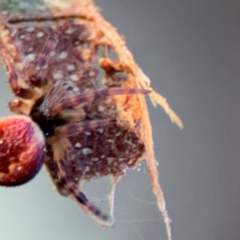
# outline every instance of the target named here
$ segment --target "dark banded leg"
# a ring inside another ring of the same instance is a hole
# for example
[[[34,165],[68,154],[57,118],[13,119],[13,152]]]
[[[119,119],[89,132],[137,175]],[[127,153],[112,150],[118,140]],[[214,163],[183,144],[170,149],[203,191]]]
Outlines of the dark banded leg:
[[[9,53],[4,46],[0,40],[0,53],[2,57],[3,62],[9,77],[8,81],[11,89],[15,96],[22,98],[30,98],[31,96],[32,95],[30,90],[21,88],[18,84],[18,76],[15,70],[14,64],[12,58],[11,58]]]
[[[50,54],[53,50],[55,47],[57,43],[57,41],[62,31],[66,30],[70,25],[70,23],[68,22],[60,26],[58,30],[51,33],[48,38],[41,52],[37,61],[34,65],[33,67],[33,71],[35,74],[30,77],[30,80],[32,84],[37,86],[41,85],[41,81],[43,81],[42,76],[42,70],[46,64],[50,56]]]
[[[99,128],[103,128],[107,126],[109,124],[110,120],[111,119],[100,119],[96,120],[88,121],[83,122],[70,124],[63,126],[55,128],[55,135],[60,136],[68,136],[72,135],[77,134],[80,132],[86,131],[90,131]]]
[[[112,226],[112,222],[109,219],[108,215],[104,214],[96,207],[91,203],[89,201],[85,195],[84,194],[72,180],[70,180],[68,176],[67,176],[63,166],[64,166],[62,160],[58,159],[57,161],[55,158],[55,164],[57,171],[58,177],[60,181],[68,192],[72,197],[80,206],[83,210],[86,213],[92,216],[98,223],[104,227],[107,227]]]
[[[53,117],[57,115],[59,113],[66,109],[75,107],[79,105],[80,104],[88,102],[92,102],[98,99],[105,97],[119,95],[141,94],[147,94],[151,92],[149,90],[141,89],[133,89],[111,88],[109,89],[97,90],[73,97],[65,100],[60,103],[56,104],[54,107],[49,110],[49,115]]]

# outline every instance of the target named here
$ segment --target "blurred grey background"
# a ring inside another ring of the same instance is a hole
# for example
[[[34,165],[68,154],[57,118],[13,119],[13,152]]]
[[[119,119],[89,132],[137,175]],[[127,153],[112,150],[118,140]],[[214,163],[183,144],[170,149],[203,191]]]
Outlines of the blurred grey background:
[[[124,0],[118,1],[96,0],[105,17],[113,23],[126,38],[127,44],[134,55],[137,62],[152,81],[153,87],[165,97],[184,122],[185,128],[182,132],[171,122],[161,108],[154,109],[149,103],[149,109],[153,127],[156,157],[159,163],[160,181],[164,191],[169,214],[172,220],[173,240],[240,240],[240,173],[240,42],[240,1],[236,0],[187,0]],[[123,240],[153,240],[166,239],[165,226],[155,204],[155,199],[152,193],[145,164],[143,163],[136,171],[129,170],[118,186],[116,197],[116,228],[103,230],[90,218],[82,213],[71,199],[62,198],[54,191],[49,177],[44,168],[34,180],[24,186],[12,189],[0,188],[0,239],[7,240]],[[5,73],[1,66],[0,73],[1,82],[0,107],[2,117],[10,114],[6,106],[11,97]],[[87,192],[94,197],[105,198],[107,181],[100,180],[92,182]]]

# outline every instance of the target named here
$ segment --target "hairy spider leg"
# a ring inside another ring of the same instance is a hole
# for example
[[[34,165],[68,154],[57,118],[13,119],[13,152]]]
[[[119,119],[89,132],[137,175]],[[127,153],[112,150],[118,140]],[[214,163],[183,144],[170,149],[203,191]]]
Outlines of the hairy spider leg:
[[[2,57],[3,62],[9,77],[8,80],[10,87],[12,91],[17,97],[24,98],[28,98],[31,92],[29,91],[31,90],[21,88],[18,84],[18,76],[15,70],[14,65],[14,64],[11,57],[10,58],[10,54],[4,46],[2,42],[0,40],[0,53]]]
[[[112,222],[107,220],[109,219],[108,215],[107,215],[103,213],[89,201],[85,195],[71,179],[67,176],[63,166],[64,166],[63,161],[63,159],[56,159],[54,156],[54,159],[57,170],[58,177],[60,181],[64,186],[65,188],[77,203],[78,203],[85,213],[87,213],[98,221],[101,225],[105,227],[113,225],[112,224]]]
[[[93,129],[106,127],[109,123],[111,119],[97,119],[99,120],[94,120],[83,122],[78,123],[70,124],[66,126],[57,127],[55,130],[55,134],[58,136],[70,136],[75,134],[79,132],[93,130]],[[108,196],[108,201],[110,210],[110,214],[111,222],[108,223],[111,225],[114,223],[114,215],[115,197],[115,193],[117,184],[122,175],[112,175],[111,177],[110,175],[111,185],[112,185],[110,193]],[[69,186],[65,186],[66,180],[65,178],[64,181],[61,182],[64,183],[65,187],[69,192],[69,193],[74,194],[75,198],[79,200],[76,196],[76,190],[73,191],[73,189],[69,189]],[[91,209],[94,209],[94,212],[95,216],[97,211],[97,215],[99,218],[99,211],[97,208],[93,208],[91,205]],[[103,218],[107,220],[106,215],[100,214],[100,218],[102,222]],[[60,179],[64,177],[62,176],[66,176],[66,175],[61,168],[61,177],[58,178]],[[84,200],[80,199],[80,204]],[[71,186],[73,186],[74,183],[71,183]],[[106,224],[104,219],[104,225]],[[83,196],[85,195],[80,195]]]
[[[57,43],[57,41],[61,33],[62,32],[66,30],[70,25],[70,23],[68,22],[60,26],[58,30],[51,33],[48,38],[43,48],[38,60],[35,64],[35,68],[38,70],[42,69],[46,64],[49,57],[49,55],[51,52],[55,47]]]
[[[43,48],[38,59],[34,65],[33,70],[33,72],[37,71],[37,73],[30,78],[30,79],[33,84],[35,83],[36,85],[39,84],[39,81],[43,80],[42,77],[42,70],[45,66],[49,58],[50,54],[53,50],[55,47],[57,43],[57,41],[61,33],[62,32],[66,30],[70,25],[70,22],[68,22],[60,26],[58,30],[52,32],[47,39]]]
[[[90,92],[67,99],[57,104],[49,110],[49,116],[53,117],[60,113],[61,112],[66,109],[75,107],[79,105],[80,104],[88,102],[92,102],[98,99],[105,97],[119,95],[141,94],[147,94],[151,92],[149,90],[141,89],[133,89],[127,88],[123,89],[119,88],[109,88],[111,89],[106,89],[98,90]]]
[[[83,210],[83,211],[93,217],[98,223],[104,227],[109,227],[113,225],[113,221],[109,221],[109,216],[103,213],[95,206],[89,201],[85,195],[73,181],[68,177],[64,168],[64,160],[68,151],[71,149],[71,143],[64,137],[63,137],[56,136],[51,138],[51,140],[49,139],[48,143],[50,143],[52,147],[53,153],[53,160],[56,167],[56,172],[59,180],[63,185],[64,187],[72,197],[80,206]],[[97,125],[93,126],[93,127],[97,128]],[[99,126],[103,126],[102,125],[98,125]]]
[[[118,182],[122,176],[123,175],[112,175],[110,176],[111,186],[111,190],[109,195],[108,196],[108,200],[110,211],[110,216],[112,220],[113,224],[115,220],[114,219],[114,214],[115,198],[116,187],[118,183]]]
[[[108,125],[111,119],[98,119],[100,120],[95,120],[77,123],[70,124],[66,126],[57,127],[55,130],[55,137],[52,137],[49,143],[52,147],[53,153],[53,158],[56,168],[57,175],[60,181],[68,192],[84,211],[94,218],[98,223],[104,227],[108,227],[113,225],[113,220],[109,221],[109,216],[103,213],[95,206],[89,201],[85,195],[73,181],[68,177],[64,168],[64,157],[66,157],[66,152],[71,149],[71,144],[66,137],[75,134],[76,132],[90,130],[104,127]]]
[[[86,131],[90,131],[99,128],[103,128],[107,126],[109,124],[110,120],[111,119],[99,119],[97,120],[85,121],[78,123],[68,124],[68,125],[55,128],[55,134],[58,136],[71,136],[80,132]]]

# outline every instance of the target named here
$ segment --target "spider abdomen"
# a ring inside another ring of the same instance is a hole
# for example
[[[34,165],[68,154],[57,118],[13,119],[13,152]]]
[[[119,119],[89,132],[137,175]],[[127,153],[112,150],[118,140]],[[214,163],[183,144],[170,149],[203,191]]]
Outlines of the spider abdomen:
[[[0,185],[5,186],[15,186],[26,183],[34,177],[38,172],[43,164],[45,156],[45,142],[44,137],[41,131],[37,125],[28,117],[19,115],[2,118],[0,121]]]

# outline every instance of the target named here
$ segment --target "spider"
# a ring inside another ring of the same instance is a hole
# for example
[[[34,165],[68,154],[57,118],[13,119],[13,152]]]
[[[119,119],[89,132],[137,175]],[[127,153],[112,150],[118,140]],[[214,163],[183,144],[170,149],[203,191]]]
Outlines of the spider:
[[[128,168],[135,168],[140,161],[145,159],[149,171],[150,181],[158,208],[162,214],[166,227],[168,239],[171,240],[170,220],[167,213],[164,197],[158,178],[158,172],[153,150],[152,131],[144,96],[148,94],[154,106],[160,105],[174,122],[181,128],[183,127],[181,120],[172,110],[165,99],[151,88],[150,80],[137,65],[123,38],[110,23],[103,18],[93,1],[71,1],[67,4],[60,4],[61,1],[48,1],[50,4],[43,4],[40,9],[29,4],[30,8],[18,11],[6,8],[4,12],[0,13],[0,52],[3,58],[5,67],[9,76],[9,85],[16,98],[9,103],[10,110],[18,115],[0,120],[0,185],[11,186],[25,183],[34,177],[44,162],[57,191],[63,196],[71,196],[81,207],[84,211],[94,217],[98,223],[105,227],[112,226],[114,222],[113,210],[115,189],[118,182]],[[110,217],[91,204],[83,193],[83,183],[98,177],[110,177],[112,185],[109,197]],[[101,88],[97,79],[98,71],[103,72],[102,83],[105,88]],[[98,59],[98,67],[95,66]]]
[[[66,168],[69,163],[69,159],[78,157],[79,153],[75,153],[79,143],[72,138],[79,138],[79,134],[84,133],[95,132],[101,129],[113,126],[117,128],[118,124],[115,118],[115,115],[106,117],[102,116],[91,119],[87,115],[86,111],[87,106],[93,105],[104,98],[106,102],[110,98],[119,95],[125,95],[148,94],[149,90],[129,88],[108,88],[80,93],[79,89],[73,81],[52,81],[50,77],[42,75],[43,70],[46,66],[50,58],[49,55],[53,51],[60,34],[68,28],[70,24],[64,24],[56,31],[51,33],[38,59],[34,64],[26,78],[22,79],[22,74],[14,67],[14,63],[9,52],[1,42],[0,50],[4,64],[9,76],[9,85],[16,98],[9,103],[10,110],[19,115],[1,119],[0,168],[0,185],[7,186],[15,186],[26,183],[34,177],[40,169],[46,158],[51,158],[50,168],[54,168],[56,181],[64,195],[70,195],[81,207],[85,212],[91,215],[103,226],[109,226],[113,224],[113,219],[109,220],[109,216],[103,213],[89,201],[72,177],[68,175]],[[82,148],[83,154],[87,155],[91,148]],[[101,167],[108,166],[103,161]],[[116,174],[114,181],[116,182],[118,178]],[[117,166],[115,171],[120,173]],[[85,166],[85,173],[89,166]],[[76,143],[74,147],[72,143]],[[87,178],[91,178],[86,174]]]

